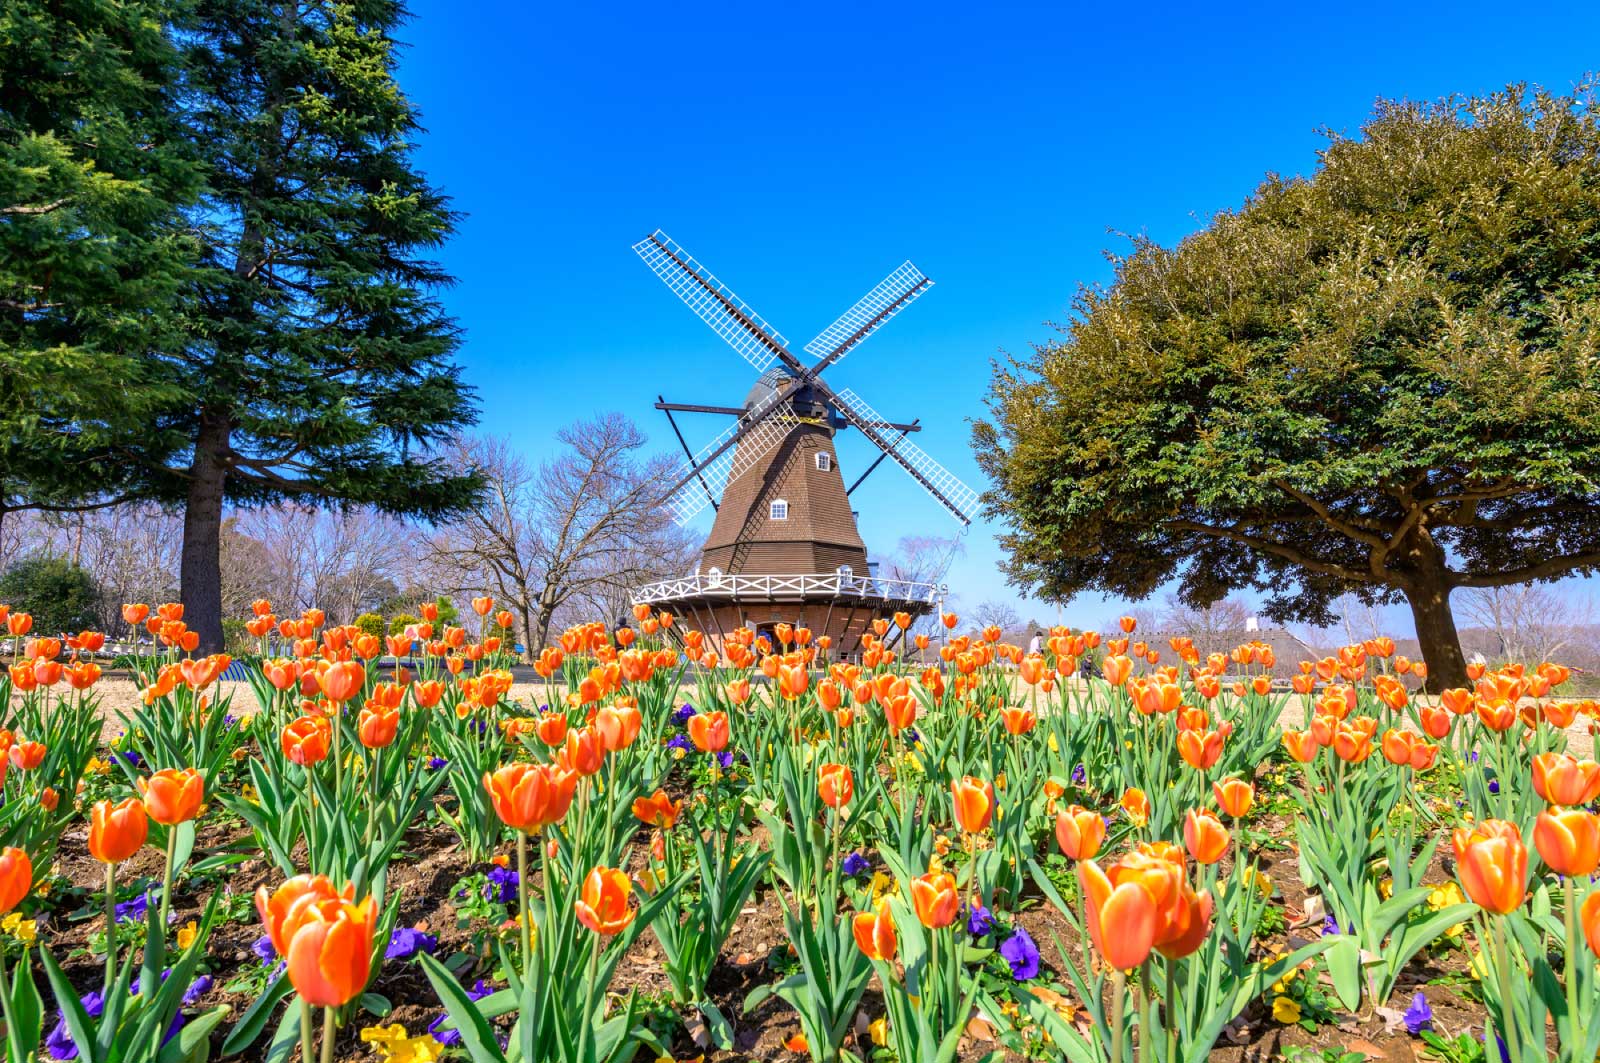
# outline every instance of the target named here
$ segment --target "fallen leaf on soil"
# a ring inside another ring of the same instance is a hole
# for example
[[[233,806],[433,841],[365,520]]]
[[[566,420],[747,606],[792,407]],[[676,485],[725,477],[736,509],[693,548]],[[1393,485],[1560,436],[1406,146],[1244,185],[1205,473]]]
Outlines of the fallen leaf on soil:
[[[966,1033],[976,1040],[991,1042],[995,1040],[994,1030],[987,1021],[980,1017],[972,1017],[966,1027]]]
[[[1358,1038],[1347,1042],[1344,1047],[1348,1051],[1361,1053],[1370,1059],[1383,1059],[1387,1057],[1387,1052],[1368,1040]]]

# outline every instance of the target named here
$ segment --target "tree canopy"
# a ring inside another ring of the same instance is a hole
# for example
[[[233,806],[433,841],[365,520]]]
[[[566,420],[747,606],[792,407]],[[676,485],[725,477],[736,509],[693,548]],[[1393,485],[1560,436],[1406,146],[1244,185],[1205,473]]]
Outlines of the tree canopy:
[[[63,5],[36,0],[10,0],[0,8],[0,511],[97,503],[127,491],[137,472],[122,446],[133,438],[147,454],[164,455],[181,440],[152,431],[151,419],[163,405],[182,400],[182,392],[146,354],[183,341],[182,295],[196,247],[177,208],[197,197],[200,175],[178,116],[179,52],[164,30],[164,6],[151,0]]]
[[[1464,667],[1448,600],[1452,590],[1552,579],[1600,566],[1600,121],[1591,85],[1565,96],[1515,86],[1494,95],[1429,103],[1381,102],[1357,136],[1331,133],[1310,178],[1268,177],[1248,200],[1169,249],[1142,238],[1115,265],[1111,284],[1081,289],[1060,338],[994,370],[987,419],[973,428],[978,459],[991,481],[985,505],[1002,524],[1011,581],[1057,600],[1088,589],[1141,599],[1175,579],[1184,602],[1202,607],[1246,586],[1266,592],[1266,615],[1325,624],[1337,595],[1410,603],[1434,685],[1463,683]]]

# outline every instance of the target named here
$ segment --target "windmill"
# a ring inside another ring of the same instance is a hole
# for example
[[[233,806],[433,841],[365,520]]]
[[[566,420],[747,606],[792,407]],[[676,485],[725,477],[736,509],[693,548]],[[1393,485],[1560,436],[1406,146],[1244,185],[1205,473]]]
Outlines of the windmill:
[[[832,636],[839,653],[853,653],[872,619],[898,610],[918,615],[932,611],[944,592],[939,585],[876,578],[872,571],[849,498],[884,460],[894,462],[965,528],[976,511],[977,494],[909,439],[921,425],[886,421],[849,387],[836,390],[821,376],[934,284],[907,260],[803,348],[813,361],[801,361],[783,336],[675,242],[659,230],[633,246],[644,263],[758,373],[742,406],[658,402],[687,457],[665,494],[672,517],[684,526],[710,506],[716,514],[695,575],[639,587],[632,600],[683,615],[715,641],[742,625],[761,629],[784,621]],[[847,488],[833,446],[836,433],[855,427],[880,454]],[[697,452],[692,451],[673,413],[728,415],[733,423]]]

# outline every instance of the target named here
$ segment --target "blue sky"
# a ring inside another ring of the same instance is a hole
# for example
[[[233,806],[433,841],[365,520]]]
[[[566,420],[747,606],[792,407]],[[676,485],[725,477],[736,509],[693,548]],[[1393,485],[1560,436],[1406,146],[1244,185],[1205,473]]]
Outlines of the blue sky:
[[[482,397],[482,428],[542,457],[562,424],[603,409],[630,412],[664,451],[677,446],[654,400],[737,404],[754,372],[675,299],[628,249],[658,226],[679,241],[799,348],[906,257],[937,282],[931,292],[828,372],[835,387],[851,386],[890,420],[923,418],[922,447],[981,491],[968,440],[970,418],[981,416],[990,359],[1049,338],[1079,285],[1108,278],[1104,251],[1127,246],[1119,234],[1140,232],[1171,243],[1244,198],[1266,172],[1309,173],[1324,127],[1355,131],[1378,96],[1422,98],[1490,90],[1521,79],[1564,90],[1600,61],[1600,5],[1276,5],[1205,11],[1182,6],[950,4],[888,5],[571,5],[415,0],[400,82],[424,113],[419,162],[466,216],[441,258],[460,280],[445,300],[467,331],[461,359]],[[880,557],[905,533],[948,533],[959,527],[906,476],[885,464],[858,493],[863,537]],[[968,608],[989,597],[1017,599],[998,573],[993,528],[973,525],[950,581]],[[1119,613],[1122,604],[1086,594],[1062,609],[1065,621],[1094,626]],[[858,433],[845,433],[838,451],[847,478],[872,458]],[[689,416],[690,445],[711,439],[725,422]],[[1054,608],[1019,603],[1024,612],[1052,621]]]

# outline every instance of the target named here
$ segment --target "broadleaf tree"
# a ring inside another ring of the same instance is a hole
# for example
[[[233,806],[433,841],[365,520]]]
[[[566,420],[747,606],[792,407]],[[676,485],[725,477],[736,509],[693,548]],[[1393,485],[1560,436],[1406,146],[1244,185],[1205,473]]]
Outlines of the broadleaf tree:
[[[1088,589],[1141,599],[1174,580],[1184,602],[1203,607],[1242,587],[1264,592],[1266,616],[1327,625],[1338,596],[1409,604],[1434,690],[1466,682],[1450,597],[1454,590],[1558,579],[1600,567],[1600,103],[1588,83],[1567,96],[1516,86],[1492,95],[1427,103],[1381,102],[1356,136],[1330,133],[1312,175],[1267,178],[1249,199],[1170,248],[1142,239],[1114,262],[1112,282],[1081,289],[1059,338],[994,369],[987,418],[973,427],[978,459],[990,480],[986,508],[1003,525],[1009,578],[1054,600]]]
[[[187,117],[205,173],[205,195],[189,217],[203,244],[189,342],[170,351],[165,368],[186,395],[161,418],[160,427],[185,439],[180,460],[150,462],[148,493],[185,511],[180,581],[187,619],[208,649],[221,647],[220,539],[225,507],[291,499],[307,504],[368,506],[386,512],[441,518],[469,503],[480,482],[474,471],[449,464],[439,446],[474,419],[473,397],[452,359],[460,334],[437,297],[452,278],[428,256],[449,237],[456,219],[444,195],[419,172],[412,157],[419,116],[396,82],[396,33],[405,9],[391,0],[330,4],[292,0],[198,0],[175,33],[185,52]]]

